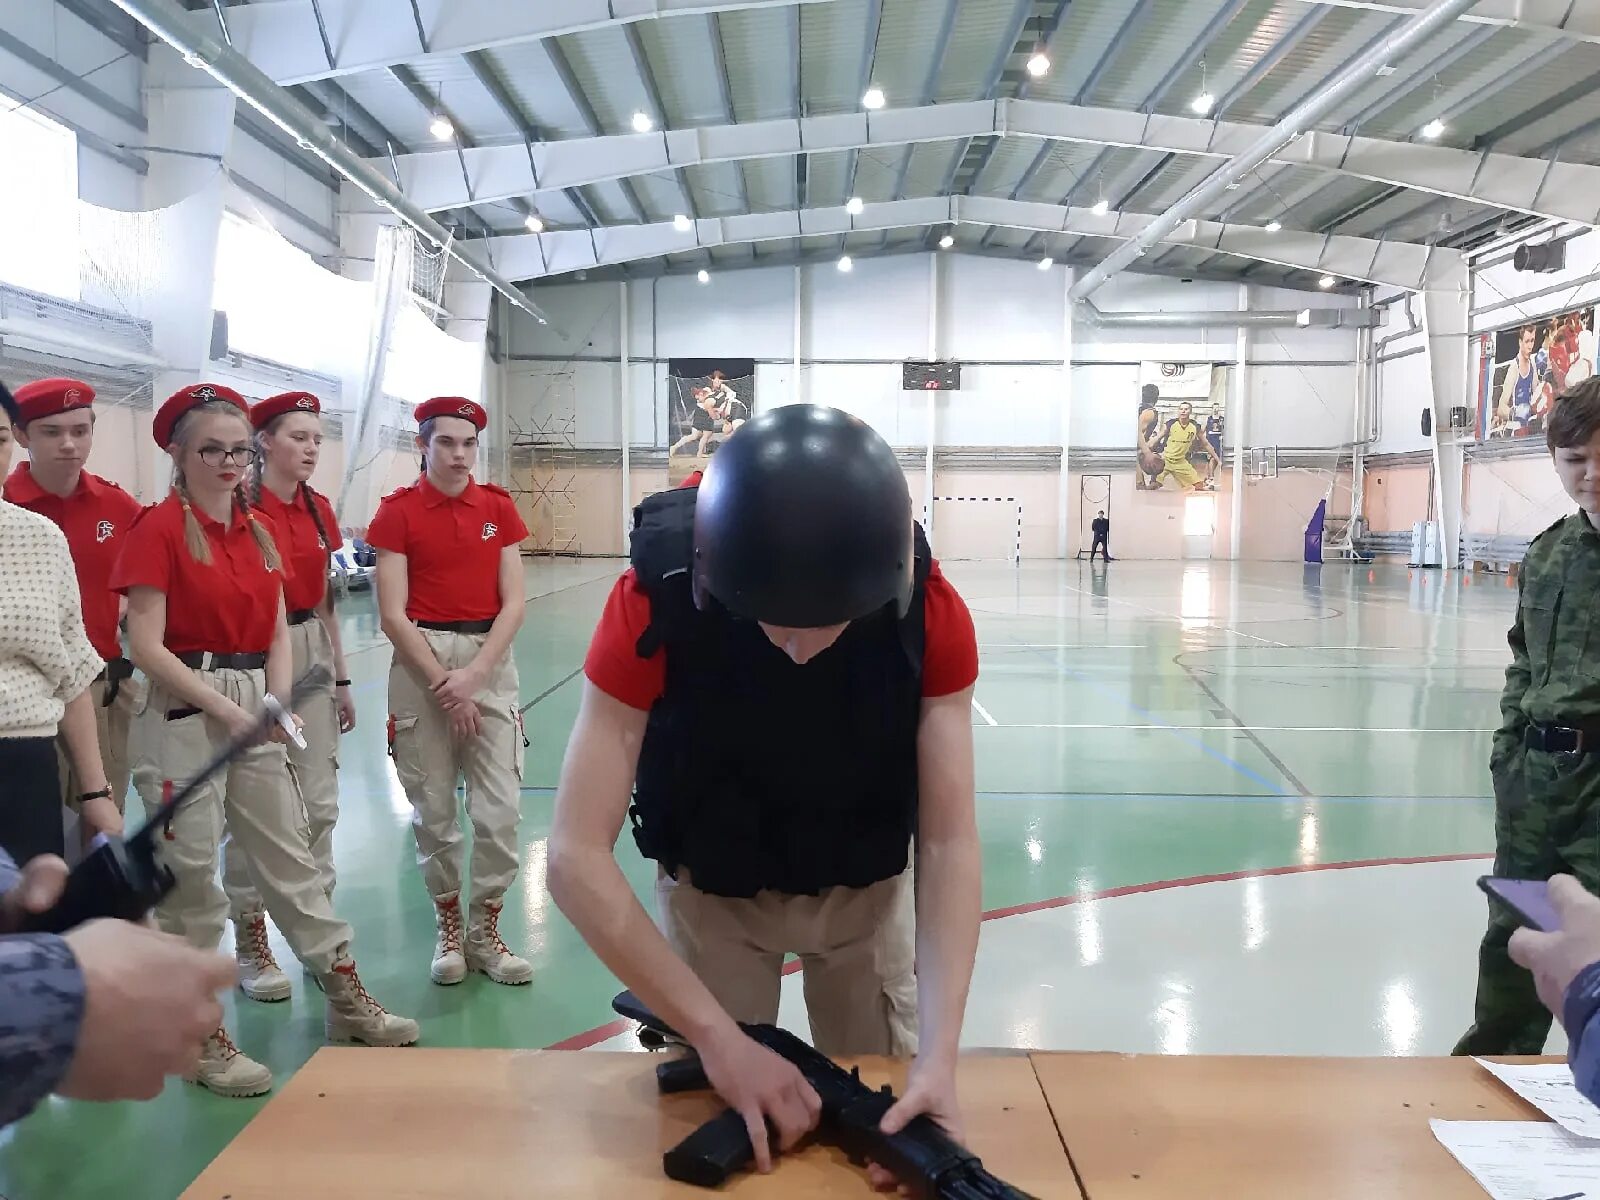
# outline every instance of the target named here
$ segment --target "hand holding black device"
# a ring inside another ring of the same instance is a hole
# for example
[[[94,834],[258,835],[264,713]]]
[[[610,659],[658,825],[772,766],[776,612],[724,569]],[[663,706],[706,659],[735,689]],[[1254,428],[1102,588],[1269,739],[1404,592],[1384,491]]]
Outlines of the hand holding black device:
[[[295,685],[287,708],[269,694],[254,728],[229,743],[199,774],[171,794],[141,829],[125,839],[104,834],[98,835],[81,861],[73,868],[55,905],[43,912],[24,916],[20,932],[63,933],[98,917],[140,921],[176,884],[171,870],[159,859],[158,842],[180,807],[201,785],[265,735],[274,723],[292,730],[291,709],[299,698],[330,681],[328,669],[315,666]]]

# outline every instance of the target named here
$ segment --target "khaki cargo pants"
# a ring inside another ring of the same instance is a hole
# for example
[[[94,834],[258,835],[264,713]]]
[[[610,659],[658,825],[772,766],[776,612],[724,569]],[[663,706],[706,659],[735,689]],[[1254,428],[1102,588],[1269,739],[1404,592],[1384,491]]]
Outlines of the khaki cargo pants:
[[[103,766],[117,810],[123,813],[131,776],[131,762],[129,754],[129,737],[133,714],[142,703],[146,684],[140,676],[120,680],[114,700],[108,705],[105,698],[111,686],[103,677],[92,683],[89,688],[96,720],[97,738]],[[57,747],[61,770],[64,798],[73,799],[88,791],[72,768],[64,739],[57,737]]]
[[[775,1023],[785,954],[794,953],[802,964],[805,1000],[814,1046],[834,1058],[867,1055],[912,1056],[917,1048],[913,869],[909,866],[902,874],[861,889],[834,887],[812,896],[763,891],[750,900],[721,897],[696,890],[684,868],[676,881],[659,870],[657,884],[658,911],[666,939],[730,1015],[744,1023]]]
[[[337,780],[339,731],[334,682],[334,663],[331,640],[320,618],[315,617],[289,628],[293,654],[293,679],[298,680],[314,666],[322,666],[328,673],[327,685],[300,698],[294,709],[303,722],[304,751],[292,743],[285,747],[289,768],[304,806],[304,820],[310,850],[325,891],[331,898],[336,882],[333,854],[333,835],[338,816],[339,797]],[[231,915],[236,921],[263,909],[261,896],[249,874],[246,857],[226,830],[223,843],[223,886],[229,901]]]
[[[272,742],[250,748],[200,788],[177,813],[160,844],[161,857],[176,875],[176,889],[155,909],[159,927],[205,950],[216,949],[223,933],[229,905],[216,877],[224,823],[237,843],[272,918],[300,961],[318,974],[326,974],[350,945],[350,927],[333,913],[307,845],[303,809],[281,744]],[[136,714],[130,735],[133,781],[148,815],[159,807],[169,786],[175,790],[194,777],[228,743],[227,731],[200,712],[169,719],[169,715],[189,706],[151,680],[142,710]],[[264,691],[264,671],[226,670],[198,672],[202,680],[250,712],[260,712]]]
[[[456,781],[466,778],[466,812],[474,830],[470,872],[470,903],[497,902],[515,881],[519,862],[517,837],[524,742],[519,707],[519,679],[511,653],[493,669],[488,685],[476,698],[482,713],[482,734],[464,743],[453,740],[447,719],[424,680],[396,658],[389,677],[390,746],[398,778],[413,809],[413,827],[419,865],[429,894],[435,897],[462,892],[462,833]],[[422,634],[441,666],[450,671],[468,666],[488,636],[422,629]]]

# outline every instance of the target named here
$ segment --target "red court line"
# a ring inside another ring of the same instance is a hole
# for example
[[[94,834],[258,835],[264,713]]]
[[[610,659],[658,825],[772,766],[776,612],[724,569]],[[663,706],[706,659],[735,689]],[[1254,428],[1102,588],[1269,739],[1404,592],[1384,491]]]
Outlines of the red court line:
[[[1402,857],[1279,866],[1155,881],[1109,889],[1074,894],[985,911],[980,919],[987,921],[1067,906],[1077,903],[1228,881],[1316,872],[1387,866],[1412,865],[1493,859],[1491,853],[1466,853],[1449,855]],[[544,1047],[551,1050],[578,1050],[588,1048],[634,1029],[635,1021],[620,1018]],[[802,963],[795,958],[784,965],[782,973],[789,976],[801,969]]]

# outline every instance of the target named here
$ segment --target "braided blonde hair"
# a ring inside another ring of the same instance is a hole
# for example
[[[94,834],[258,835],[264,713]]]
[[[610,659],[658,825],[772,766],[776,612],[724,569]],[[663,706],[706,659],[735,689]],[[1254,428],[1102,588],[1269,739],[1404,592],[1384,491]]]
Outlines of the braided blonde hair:
[[[173,486],[184,512],[185,544],[191,556],[197,563],[210,564],[213,560],[210,544],[194,512],[180,460],[174,457]],[[282,572],[282,560],[271,533],[260,523],[251,507],[242,482],[232,493],[232,504],[245,517],[268,571]],[[216,400],[203,403],[185,412],[176,423],[170,445],[187,450],[187,439],[198,415],[230,415],[242,420],[246,419],[236,406],[226,401]]]

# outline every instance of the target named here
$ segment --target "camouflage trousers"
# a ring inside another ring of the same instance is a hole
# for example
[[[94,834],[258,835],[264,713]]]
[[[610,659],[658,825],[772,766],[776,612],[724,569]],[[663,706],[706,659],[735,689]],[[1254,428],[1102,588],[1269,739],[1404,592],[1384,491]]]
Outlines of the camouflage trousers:
[[[1556,874],[1573,874],[1591,893],[1600,894],[1600,754],[1578,758],[1521,748],[1505,762],[1492,768],[1496,798],[1496,876],[1542,880]],[[1531,974],[1510,960],[1506,944],[1518,925],[1500,906],[1490,903],[1490,924],[1480,947],[1474,1023],[1452,1051],[1458,1055],[1536,1055],[1542,1053],[1553,1019],[1538,998]]]

